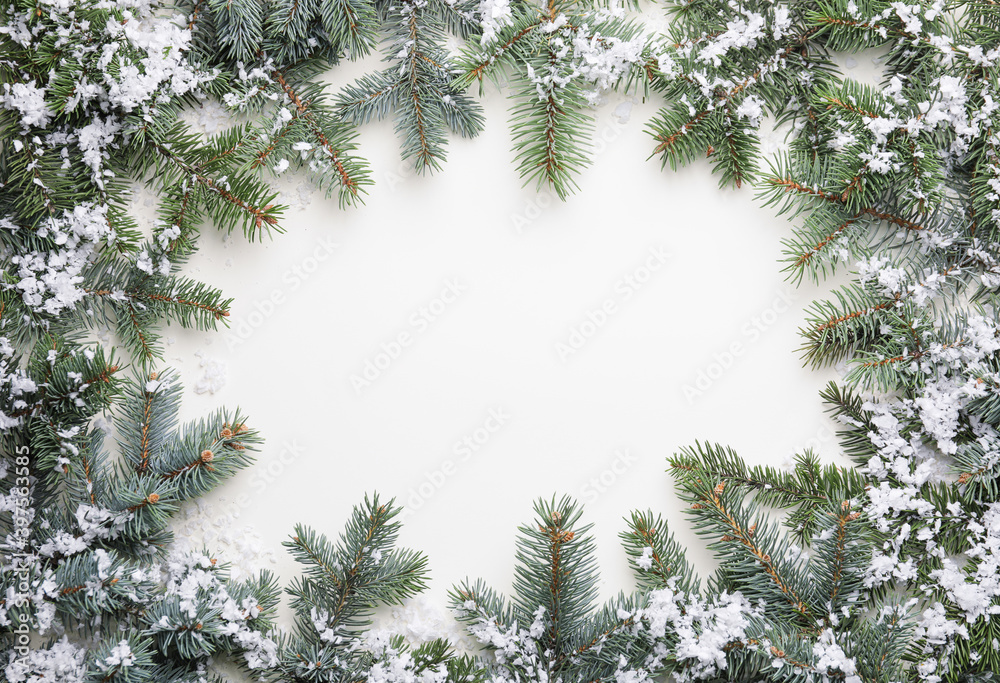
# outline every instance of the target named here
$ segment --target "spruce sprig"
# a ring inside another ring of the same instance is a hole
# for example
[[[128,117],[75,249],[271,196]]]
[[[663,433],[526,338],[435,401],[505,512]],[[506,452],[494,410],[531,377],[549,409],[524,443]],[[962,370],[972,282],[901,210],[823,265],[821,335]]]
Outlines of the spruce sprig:
[[[552,1],[539,5],[521,0],[510,3],[506,16],[484,18],[486,29],[479,45],[469,44],[459,63],[465,84],[479,82],[481,92],[487,78],[497,82],[508,77],[514,81],[511,127],[519,176],[538,189],[549,186],[562,200],[577,189],[575,177],[590,163],[587,152],[594,126],[594,117],[587,109],[606,90],[617,86],[641,72],[645,45],[638,24],[627,19],[622,11],[612,12],[592,3]]]
[[[305,681],[339,681],[399,676],[406,680],[432,679],[460,683],[480,681],[478,664],[469,656],[457,656],[446,640],[434,639],[413,647],[398,635],[370,629],[372,615],[377,606],[400,604],[426,587],[426,558],[421,554],[394,547],[401,523],[394,520],[402,510],[391,501],[383,503],[376,494],[355,507],[337,543],[307,527],[297,525],[294,536],[284,545],[303,568],[303,577],[295,578],[288,589],[296,615],[296,632],[283,646],[279,670],[282,680]]]
[[[632,649],[630,635],[637,623],[638,597],[621,595],[601,608],[596,608],[597,572],[594,541],[588,534],[591,525],[578,525],[583,509],[569,498],[536,501],[534,521],[520,528],[517,543],[514,595],[508,601],[481,582],[465,581],[451,591],[451,602],[459,618],[494,657],[487,671],[491,680],[602,680],[612,678],[621,665],[620,656],[630,661],[642,660],[643,653]]]
[[[270,638],[279,592],[274,577],[267,573],[239,582],[230,579],[226,566],[208,553],[173,548],[172,521],[182,502],[201,496],[246,466],[260,439],[239,414],[223,411],[178,429],[179,387],[169,371],[120,379],[99,352],[62,340],[45,361],[28,364],[27,375],[38,388],[29,410],[0,435],[3,496],[22,501],[0,516],[5,562],[0,574],[0,586],[7,597],[0,606],[4,619],[3,657],[6,675],[11,681],[56,675],[59,680],[153,680],[180,683],[203,671],[211,658],[225,657],[248,672],[277,664],[277,643]],[[94,416],[117,405],[118,449],[113,455],[105,445],[102,431],[90,424]],[[15,628],[27,628],[39,638],[73,633],[30,649],[29,656],[17,656]]]
[[[480,106],[466,94],[455,75],[456,68],[444,46],[447,30],[451,29],[466,37],[476,29],[468,18],[473,13],[466,3],[450,3],[440,0],[379,2],[380,26],[385,35],[384,61],[389,64],[384,70],[364,77],[341,91],[337,103],[338,114],[344,119],[358,126],[394,114],[396,132],[401,140],[403,160],[411,160],[417,173],[439,170],[445,157],[446,136],[449,131],[465,137],[475,137],[483,130],[484,120]]]

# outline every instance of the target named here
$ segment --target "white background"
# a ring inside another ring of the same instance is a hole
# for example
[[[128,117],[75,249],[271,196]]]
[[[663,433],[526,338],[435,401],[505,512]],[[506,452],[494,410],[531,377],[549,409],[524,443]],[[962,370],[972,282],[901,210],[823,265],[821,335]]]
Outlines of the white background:
[[[613,112],[629,98],[612,94],[598,113],[596,163],[579,178],[580,191],[565,203],[522,186],[514,171],[504,95],[489,88],[484,98],[488,127],[477,140],[452,139],[445,169],[432,176],[416,176],[400,161],[391,121],[364,127],[359,152],[371,162],[375,184],[361,208],[345,210],[315,193],[305,209],[292,209],[283,222],[287,232],[257,245],[206,230],[187,272],[235,297],[229,329],[214,333],[173,330],[167,357],[186,383],[183,419],[195,419],[222,405],[242,408],[267,440],[256,464],[209,497],[217,515],[238,512],[233,529],[252,527],[275,552],[276,569],[286,583],[298,570],[280,546],[299,521],[335,537],[366,491],[407,502],[450,459],[455,469],[406,520],[400,542],[429,554],[432,600],[444,604],[448,589],[466,576],[482,577],[508,595],[513,576],[515,527],[531,520],[533,499],[566,493],[587,501],[584,520],[594,523],[605,598],[633,586],[618,536],[631,509],[650,508],[665,515],[703,574],[712,567],[704,542],[692,533],[665,469],[667,456],[699,439],[729,445],[750,462],[780,465],[795,451],[811,445],[829,460],[838,451],[818,393],[836,373],[803,368],[798,352],[804,307],[828,289],[786,284],[779,260],[791,226],[755,201],[753,189],[721,190],[704,161],[676,173],[647,158],[655,144],[643,128],[661,103],[636,101],[625,124]],[[350,381],[401,331],[413,340],[360,395]],[[571,357],[561,359],[557,347],[609,298],[616,311]],[[459,463],[453,445],[482,426],[493,408],[510,416],[469,459]],[[451,280],[466,290],[421,332],[410,316],[432,304]],[[191,391],[203,371],[199,359],[226,364],[228,381],[214,394]],[[640,288],[620,284],[626,276],[639,277],[652,249],[671,254]],[[700,370],[718,377],[693,401],[685,397],[684,385],[695,385]],[[735,341],[744,351],[722,372],[712,365]],[[377,62],[336,71],[343,83]],[[330,240],[338,245],[323,261],[309,261]],[[613,473],[616,451],[635,461]],[[584,487],[603,474],[606,491]],[[280,305],[264,305],[277,290]]]

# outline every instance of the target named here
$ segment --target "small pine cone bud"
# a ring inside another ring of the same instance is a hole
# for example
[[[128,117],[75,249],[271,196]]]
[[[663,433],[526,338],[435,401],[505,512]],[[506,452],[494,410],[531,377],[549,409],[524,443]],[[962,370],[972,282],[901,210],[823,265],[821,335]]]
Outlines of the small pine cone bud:
[[[720,496],[723,492],[725,488],[725,482],[719,482],[713,489],[715,495]]]
[[[153,504],[157,503],[159,499],[159,495],[156,493],[152,493],[148,495],[147,499],[148,503]]]
[[[212,451],[208,449],[202,451],[201,456],[201,461],[206,463],[211,461],[213,459],[214,455]]]
[[[558,524],[561,521],[562,517],[561,513],[558,511],[553,511],[551,515],[551,520],[554,524]]]
[[[571,541],[575,538],[575,534],[573,531],[569,531],[564,534],[564,535],[566,542]]]
[[[239,423],[241,424],[234,425],[234,430],[236,434],[239,434],[244,433],[248,431],[248,428],[244,425],[246,424]]]
[[[965,484],[972,478],[971,474],[966,472],[961,474],[957,481],[959,485],[960,484]]]
[[[230,446],[235,450],[244,450],[245,448],[242,444],[238,443],[234,443]]]
[[[233,436],[233,432],[227,427],[222,430],[221,435],[222,439],[228,439],[232,437]]]
[[[150,373],[150,380],[157,380],[158,378],[158,373],[154,371]]]
[[[210,558],[210,563],[213,567],[214,566],[217,564],[217,559],[215,558]]]

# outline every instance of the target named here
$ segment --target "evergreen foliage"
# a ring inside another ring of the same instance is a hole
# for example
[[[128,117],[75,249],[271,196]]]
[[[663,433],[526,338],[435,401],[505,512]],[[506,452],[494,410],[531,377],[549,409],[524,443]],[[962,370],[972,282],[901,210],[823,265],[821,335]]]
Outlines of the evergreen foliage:
[[[84,382],[75,367],[91,370],[103,364],[95,353],[88,368],[80,363],[80,348],[66,345],[52,354],[50,365],[28,369],[44,394],[21,419],[21,427],[0,433],[3,509],[2,523],[4,563],[0,571],[0,627],[6,636],[1,649],[6,681],[189,681],[203,672],[210,659],[226,657],[245,672],[277,663],[277,643],[269,637],[280,592],[274,576],[266,572],[245,581],[231,581],[226,566],[206,551],[172,549],[171,520],[183,502],[200,496],[248,465],[260,438],[239,412],[220,411],[204,419],[178,427],[180,386],[167,371],[113,382],[109,377]],[[104,447],[104,432],[89,423],[96,412],[105,408],[112,394],[118,409],[118,459]],[[66,396],[51,390],[67,386],[77,398],[65,409]]]
[[[846,265],[854,273],[849,284],[836,288],[831,299],[813,303],[803,331],[803,358],[812,366],[839,365],[845,369],[845,385],[831,385],[823,394],[834,418],[842,424],[841,441],[866,486],[846,496],[881,537],[862,573],[865,591],[910,596],[902,602],[915,634],[902,659],[912,663],[905,675],[922,680],[956,680],[999,669],[992,641],[1000,606],[997,555],[995,368],[998,348],[995,169],[997,14],[987,3],[877,3],[850,1],[827,3],[683,3],[673,7],[677,20],[652,85],[671,101],[650,127],[665,161],[677,166],[708,152],[725,183],[756,182],[764,202],[801,221],[786,244],[788,277],[820,280]],[[763,471],[750,473],[726,463],[726,453],[701,447],[674,461],[673,467],[708,465],[738,481],[768,480],[770,503],[792,503],[771,492],[792,484]],[[832,65],[831,53],[882,50],[885,78],[879,89],[840,76]],[[760,174],[757,132],[765,117],[791,124],[788,148]],[[807,525],[811,505],[804,497],[789,518]],[[830,473],[816,474],[817,481],[834,482]]]
[[[465,82],[483,82],[488,78],[498,83],[508,78],[514,81],[512,117],[512,130],[519,175],[539,188],[550,187],[563,199],[576,188],[574,176],[588,164],[587,149],[593,129],[593,116],[588,113],[588,105],[598,100],[604,90],[618,86],[620,81],[642,71],[644,42],[639,25],[626,17],[622,8],[611,10],[596,3],[571,0],[550,0],[541,6],[526,0],[481,2],[483,30],[479,44],[469,43],[461,62]]]
[[[154,324],[165,319],[200,328],[212,328],[228,314],[229,302],[216,290],[175,273],[193,249],[197,226],[207,214],[229,229],[240,225],[251,238],[275,226],[281,210],[270,204],[274,194],[258,178],[214,157],[221,141],[204,142],[179,118],[182,105],[193,98],[221,94],[226,79],[217,71],[195,67],[184,57],[190,36],[143,4],[86,2],[40,8],[32,2],[6,2],[1,6],[6,26],[0,34],[4,96],[0,116],[0,200],[4,301],[0,314],[9,339],[23,348],[40,339],[55,344],[56,338],[110,324],[124,345],[147,370],[161,353]],[[155,233],[145,240],[126,208],[133,183],[148,181],[166,198]]]
[[[465,137],[474,137],[482,130],[484,122],[480,106],[460,86],[452,59],[445,48],[446,30],[465,38],[480,31],[470,0],[402,0],[398,2],[380,2],[377,7],[385,43],[384,60],[389,66],[382,71],[368,75],[343,90],[338,97],[338,113],[345,120],[359,125],[395,113],[395,129],[401,140],[403,158],[411,160],[418,172],[438,170],[445,157],[446,134],[450,131]]]
[[[594,609],[598,578],[593,541],[587,534],[590,525],[577,526],[582,511],[575,502],[565,499],[539,502],[535,505],[536,518],[532,524],[519,529],[514,596],[509,602],[480,581],[459,585],[452,593],[453,607],[472,633],[495,658],[489,671],[489,681],[540,680],[605,680],[613,676],[621,657],[628,653],[634,624],[635,599],[621,597],[599,610]]]
[[[207,221],[228,232],[238,228],[252,241],[279,231],[284,210],[267,178],[301,169],[345,206],[360,203],[371,180],[366,162],[356,155],[355,125],[395,110],[404,153],[421,170],[438,168],[444,155],[446,129],[472,137],[483,127],[480,109],[459,87],[443,45],[447,30],[466,36],[478,30],[470,9],[458,4],[239,0],[181,2],[175,6],[143,1],[51,3],[45,10],[26,0],[2,2],[0,126],[0,261],[3,265],[1,320],[9,340],[25,349],[36,341],[108,327],[146,370],[163,355],[156,329],[167,320],[200,329],[213,329],[228,316],[231,301],[215,289],[180,275],[179,268],[196,249],[200,226]],[[373,50],[384,32],[390,68],[347,90],[335,103],[325,91],[322,74],[345,57],[358,58]],[[161,197],[152,234],[145,237],[128,210],[128,197],[143,184]],[[236,124],[211,137],[199,134],[188,121],[194,105],[226,108]],[[375,98],[365,88],[391,81],[392,87]]]
[[[0,656],[7,681],[219,681],[209,663],[223,660],[264,681],[644,681],[667,673],[681,680],[808,682],[985,681],[1000,668],[1000,334],[995,292],[1000,285],[997,61],[1000,14],[991,2],[695,0],[669,3],[670,33],[650,36],[629,7],[578,1],[479,0],[183,0],[172,7],[142,0],[0,1],[0,529]],[[247,467],[260,440],[239,412],[220,411],[182,427],[176,424],[180,387],[169,371],[154,371],[162,352],[157,330],[165,321],[206,330],[225,322],[232,300],[181,273],[206,222],[255,240],[279,231],[284,211],[268,179],[301,169],[346,206],[361,202],[372,176],[357,152],[356,126],[392,115],[404,156],[421,172],[441,167],[449,132],[474,137],[484,126],[480,110],[464,88],[487,79],[512,80],[514,152],[520,176],[565,198],[585,165],[593,118],[587,109],[607,89],[636,87],[665,101],[649,128],[653,154],[675,168],[707,155],[724,186],[755,185],[763,202],[797,221],[785,244],[789,279],[819,281],[846,268],[852,280],[812,306],[802,332],[805,363],[844,368],[844,379],[823,392],[852,468],[823,464],[811,453],[800,454],[791,470],[747,465],[726,447],[698,443],[668,460],[680,496],[720,567],[701,582],[661,516],[635,511],[622,537],[639,589],[598,607],[594,546],[577,504],[568,498],[537,502],[534,521],[520,530],[513,598],[506,599],[479,581],[454,588],[452,606],[485,653],[458,657],[443,639],[415,645],[370,627],[374,608],[404,601],[425,587],[424,556],[395,547],[398,508],[373,496],[357,508],[337,542],[303,526],[286,545],[305,571],[288,589],[296,619],[294,634],[274,629],[280,589],[270,573],[236,582],[209,551],[172,548],[171,521],[179,507]],[[329,97],[322,80],[327,69],[381,46],[386,67]],[[842,76],[836,53],[879,50],[885,78],[878,88]],[[128,197],[141,184],[161,198],[151,235],[128,212]],[[194,106],[222,106],[234,124],[215,136],[202,135],[188,122]],[[771,160],[761,155],[760,128],[773,123],[788,130],[787,148]],[[113,329],[122,358],[86,341],[89,333]],[[112,415],[117,448],[105,448],[97,415]],[[466,43],[452,58],[449,35]]]
[[[447,641],[436,638],[413,648],[398,635],[369,629],[374,607],[399,603],[425,589],[426,559],[421,554],[394,547],[400,524],[394,520],[401,510],[391,502],[381,504],[377,495],[356,507],[337,544],[309,528],[298,525],[295,536],[284,545],[304,568],[304,577],[294,580],[288,590],[296,613],[296,632],[282,651],[280,671],[284,681],[337,681],[370,680],[383,681],[428,680],[464,683],[479,680],[476,661],[467,656],[456,657]]]

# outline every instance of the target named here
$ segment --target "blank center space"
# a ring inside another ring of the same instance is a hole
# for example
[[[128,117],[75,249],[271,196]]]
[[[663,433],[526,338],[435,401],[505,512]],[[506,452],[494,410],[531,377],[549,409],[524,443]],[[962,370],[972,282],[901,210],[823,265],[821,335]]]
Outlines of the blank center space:
[[[242,408],[267,441],[257,463],[209,498],[219,509],[240,511],[238,525],[250,524],[276,549],[300,521],[334,537],[365,493],[377,491],[407,507],[401,543],[430,555],[431,597],[443,603],[448,588],[467,576],[481,576],[505,594],[511,591],[516,526],[531,521],[533,499],[568,493],[585,503],[584,521],[594,522],[605,596],[634,587],[617,537],[630,510],[651,508],[668,516],[700,571],[712,567],[703,542],[691,533],[665,468],[668,455],[701,439],[732,446],[749,461],[779,464],[807,444],[830,456],[835,448],[817,393],[834,374],[803,369],[796,353],[804,308],[820,290],[783,283],[780,240],[791,228],[754,202],[752,190],[722,191],[705,163],[673,173],[646,159],[653,146],[643,127],[657,103],[635,104],[627,124],[612,117],[619,95],[598,112],[599,144],[594,165],[579,178],[581,190],[566,202],[521,186],[514,170],[503,96],[486,97],[487,131],[476,141],[454,140],[442,173],[414,177],[401,162],[390,122],[364,128],[360,153],[371,161],[375,185],[361,208],[343,211],[317,193],[302,211],[289,211],[285,233],[262,245],[222,240],[208,232],[189,272],[235,297],[229,331],[180,334],[167,359],[183,369],[189,389],[199,374],[195,352],[226,362],[228,381],[215,395],[187,392],[182,417],[192,419],[220,405]],[[280,551],[278,571],[287,582],[299,569]]]

